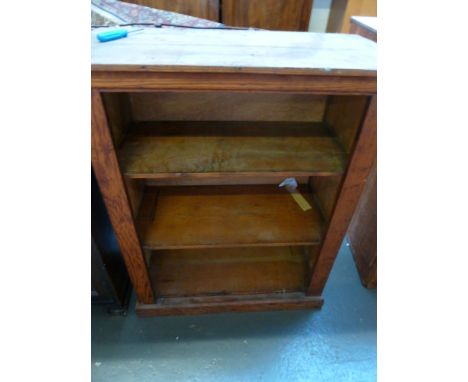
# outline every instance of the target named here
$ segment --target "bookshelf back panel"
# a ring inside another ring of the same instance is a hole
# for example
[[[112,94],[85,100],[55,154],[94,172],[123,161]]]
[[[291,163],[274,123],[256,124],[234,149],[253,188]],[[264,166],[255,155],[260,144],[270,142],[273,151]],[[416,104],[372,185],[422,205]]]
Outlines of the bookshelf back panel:
[[[133,120],[137,122],[146,121],[280,121],[303,122],[319,122],[323,120],[327,100],[327,96],[304,94],[269,93],[202,92],[173,93],[130,93],[130,102]]]

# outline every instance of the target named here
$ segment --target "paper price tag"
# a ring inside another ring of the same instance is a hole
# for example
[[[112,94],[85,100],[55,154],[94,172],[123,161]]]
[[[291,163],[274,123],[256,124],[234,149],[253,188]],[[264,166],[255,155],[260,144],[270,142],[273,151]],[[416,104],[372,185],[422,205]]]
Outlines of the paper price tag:
[[[279,187],[285,187],[287,190],[303,211],[307,211],[313,208],[311,206],[308,202],[297,189],[298,185],[298,184],[295,178],[286,178],[284,181],[279,184]]]

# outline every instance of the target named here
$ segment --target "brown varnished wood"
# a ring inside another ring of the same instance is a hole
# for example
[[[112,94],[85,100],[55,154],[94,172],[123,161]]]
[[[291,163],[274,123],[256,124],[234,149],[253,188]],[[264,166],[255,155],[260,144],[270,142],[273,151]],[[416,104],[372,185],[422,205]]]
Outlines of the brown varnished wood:
[[[331,94],[362,95],[368,95],[376,92],[377,80],[373,77],[351,75],[349,76],[337,74],[336,76],[312,75],[292,75],[237,73],[220,73],[212,72],[198,73],[182,72],[178,73],[164,72],[121,72],[115,71],[111,72],[95,71],[92,75],[92,86],[103,91],[111,91],[116,92],[129,91],[136,92],[160,90],[175,92],[188,91],[207,91],[224,92],[228,91],[269,93],[274,92],[299,93],[309,93],[327,95]]]
[[[274,185],[278,185],[284,180],[285,176],[267,176],[264,174],[257,174],[253,177],[251,174],[243,175],[236,174],[211,176],[209,177],[188,177],[181,174],[181,176],[176,176],[170,175],[167,177],[162,177],[155,179],[149,179],[144,182],[149,186],[192,186],[203,185],[207,186],[232,185],[268,185],[266,184]],[[298,184],[305,185],[309,183],[309,176],[299,176],[295,178]]]
[[[275,122],[281,121],[294,122],[322,122],[328,97],[308,94],[266,93],[212,92],[170,93],[155,92],[147,93],[129,93],[129,98],[134,122],[147,121],[259,121],[264,122],[268,121]]]
[[[243,312],[266,311],[294,310],[320,308],[323,304],[323,298],[316,296],[307,296],[301,292],[294,292],[290,293],[278,293],[249,295],[227,296],[185,297],[160,299],[157,304],[146,305],[137,303],[135,310],[138,316],[143,317],[178,315],[207,314],[226,312]]]
[[[121,203],[127,212],[115,224],[124,224],[137,204],[132,191],[145,184],[144,198],[139,208],[138,229],[149,262],[152,249],[163,256],[153,264],[155,272],[163,275],[149,284],[149,289],[158,282],[167,287],[170,297],[160,297],[137,307],[143,315],[199,313],[221,311],[246,311],[321,306],[320,297],[360,193],[375,152],[375,130],[376,80],[375,43],[356,36],[324,35],[281,32],[209,32],[164,30],[144,32],[109,44],[97,44],[93,35],[92,86],[96,91],[123,94],[125,107],[131,109],[129,128],[123,138],[121,149],[135,136],[147,140],[207,140],[256,139],[255,151],[262,139],[281,132],[281,137],[307,139],[293,124],[319,122],[326,126],[326,135],[313,137],[328,138],[334,134],[345,161],[339,173],[293,173],[300,177],[301,191],[314,209],[304,213],[288,192],[275,186],[287,172],[264,172],[247,165],[248,173],[238,172],[241,167],[233,166],[233,172],[210,172],[202,165],[202,173],[154,172],[154,168],[161,165],[163,159],[168,163],[166,171],[173,171],[179,157],[187,154],[190,150],[180,150],[172,159],[158,151],[147,157],[148,177],[135,182],[127,177],[127,194],[122,180],[114,177],[107,187],[119,190],[120,199],[110,204],[115,213]],[[305,256],[300,259],[300,272],[292,271],[297,264],[274,254],[290,247],[297,249],[312,245],[319,253],[309,261]],[[103,155],[109,150],[115,161],[102,165],[100,174],[114,176],[119,169],[108,129],[109,146],[104,146]],[[261,265],[255,266],[255,252],[265,253],[266,275],[262,282]],[[233,147],[218,152],[221,164],[241,146],[238,141]],[[216,268],[227,283],[210,283],[210,273]],[[203,265],[203,271],[177,271],[193,266],[199,260]],[[202,153],[180,161],[179,166],[200,158],[207,150],[197,150]],[[134,258],[132,251],[139,246],[136,232],[127,255]],[[277,153],[271,161],[276,166],[287,163]],[[271,287],[281,285],[291,291],[282,293]],[[180,113],[179,125],[167,121]],[[306,286],[300,291],[294,288],[300,279]],[[198,291],[199,295],[179,293],[190,289]],[[180,259],[172,259],[170,255],[177,252],[182,254]],[[239,257],[239,248],[252,254]],[[230,257],[221,255],[227,250],[236,252]],[[254,122],[241,132],[239,126]],[[121,155],[121,165],[127,164],[125,155]],[[199,127],[206,122],[212,122],[213,126]],[[145,155],[152,150],[135,150]],[[108,128],[104,117],[101,128]],[[291,156],[298,155],[298,150],[291,150]],[[144,258],[140,247],[137,257]],[[124,117],[117,117],[117,121],[126,121]],[[257,160],[267,158],[256,154]],[[241,122],[235,116],[245,116]]]
[[[375,288],[377,283],[376,266],[377,268],[377,176],[376,163],[374,163],[355,212],[348,229],[348,235],[353,255],[361,280],[362,284],[368,288]]]
[[[309,22],[312,6],[312,0],[222,0],[222,7],[223,23],[230,26],[246,27],[250,27],[273,30],[300,31],[304,31],[308,30]]]
[[[331,131],[333,131],[344,150],[347,154],[351,153],[354,146],[358,131],[363,119],[368,102],[368,97],[364,96],[357,97],[337,96],[332,96],[328,98],[328,104],[324,119]]]
[[[317,261],[313,271],[311,281],[308,292],[309,295],[320,295],[322,292],[351,219],[366,181],[369,172],[376,156],[376,127],[377,105],[377,96],[372,96],[356,145],[351,156],[349,165],[346,173],[329,223],[325,233]]]
[[[329,19],[327,27],[327,32],[332,33],[348,33],[350,30],[350,20],[352,16],[377,16],[377,0],[333,0],[331,4]]]
[[[357,24],[352,22],[350,28],[350,33],[357,34],[358,34],[375,42],[377,42],[377,33],[374,31],[363,28],[360,24]]]
[[[205,249],[187,250],[153,251],[149,270],[156,298],[216,295],[232,295],[300,291],[304,292],[308,283],[308,257],[304,247],[249,247],[243,248]]]
[[[322,231],[321,215],[316,208],[312,199],[304,190],[303,195],[309,202],[313,208],[305,213],[286,190],[270,185],[264,186],[217,186],[148,188],[141,206],[142,215],[139,216],[140,232],[144,247],[154,249],[167,249],[258,246],[312,245],[320,242]]]
[[[133,216],[137,216],[140,206],[141,201],[143,196],[144,188],[144,181],[139,179],[132,179],[124,176],[124,181],[131,208],[132,208]]]
[[[105,109],[108,123],[112,136],[115,147],[119,147],[126,133],[132,119],[128,94],[124,93],[102,93],[101,95]]]
[[[293,176],[341,174],[345,167],[345,155],[335,139],[323,124],[313,123],[262,122],[162,122],[135,125],[132,129],[135,133],[128,136],[122,145],[119,155],[123,171],[128,178],[168,178],[172,173],[174,177],[186,176],[202,178],[223,175],[247,175],[251,172],[255,177],[259,174],[289,177]]]
[[[325,222],[329,221],[332,215],[333,209],[335,205],[342,179],[342,176],[333,176],[319,177],[315,176],[310,178],[310,184],[312,193],[323,216],[324,216]]]
[[[354,258],[362,284],[368,288],[375,288],[377,285],[377,162],[375,161],[368,178],[352,220],[348,230],[348,236]],[[376,20],[372,18],[356,18],[352,17],[350,33],[355,33],[376,42],[377,38]]]
[[[139,240],[134,224],[132,213],[126,193],[124,184],[119,167],[101,96],[95,89],[92,93],[92,165],[112,224],[131,280],[139,301],[148,304],[154,302],[149,276],[145,264]]]
[[[168,11],[183,14],[219,22],[219,10],[220,6],[219,4],[220,0],[126,0],[126,2]]]

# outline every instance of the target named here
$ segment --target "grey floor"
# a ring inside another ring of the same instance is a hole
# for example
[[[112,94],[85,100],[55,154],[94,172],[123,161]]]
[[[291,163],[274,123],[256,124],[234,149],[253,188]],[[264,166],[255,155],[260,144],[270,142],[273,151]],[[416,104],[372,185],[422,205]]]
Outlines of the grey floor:
[[[263,381],[267,382],[322,381],[376,381],[376,292],[367,290],[361,286],[349,248],[344,242],[324,293],[325,303],[322,310],[224,314],[152,318],[137,318],[132,308],[127,317],[110,317],[100,305],[92,307],[92,378],[93,382],[108,381],[116,382],[125,381],[211,381],[222,382]]]

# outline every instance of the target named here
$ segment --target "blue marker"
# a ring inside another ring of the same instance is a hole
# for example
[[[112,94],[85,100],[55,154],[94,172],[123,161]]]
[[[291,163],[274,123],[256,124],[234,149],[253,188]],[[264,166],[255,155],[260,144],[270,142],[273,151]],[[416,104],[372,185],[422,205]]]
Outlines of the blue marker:
[[[128,33],[144,30],[140,29],[129,31],[125,29],[116,29],[114,30],[108,31],[97,34],[97,39],[101,42],[106,42],[115,40],[128,37]]]

